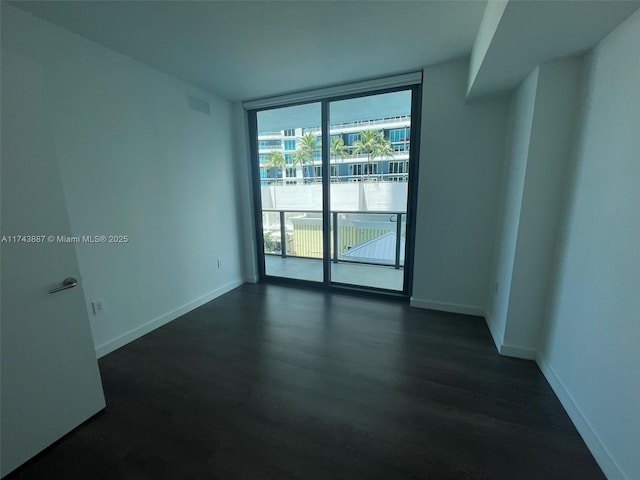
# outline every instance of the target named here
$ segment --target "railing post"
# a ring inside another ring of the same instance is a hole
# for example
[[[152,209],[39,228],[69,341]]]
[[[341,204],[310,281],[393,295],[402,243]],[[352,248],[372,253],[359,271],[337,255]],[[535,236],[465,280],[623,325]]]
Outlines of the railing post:
[[[281,254],[282,258],[286,258],[287,254],[285,227],[285,212],[286,211],[282,210],[279,212],[280,218],[280,225],[281,247]]]
[[[401,239],[402,221],[402,213],[397,213],[396,218],[397,225],[396,226],[396,233],[395,256],[395,269],[400,269],[400,255],[401,247],[400,249],[401,244],[400,239]]]
[[[333,262],[338,264],[338,212],[333,211],[332,213],[333,221],[332,219],[333,233]]]

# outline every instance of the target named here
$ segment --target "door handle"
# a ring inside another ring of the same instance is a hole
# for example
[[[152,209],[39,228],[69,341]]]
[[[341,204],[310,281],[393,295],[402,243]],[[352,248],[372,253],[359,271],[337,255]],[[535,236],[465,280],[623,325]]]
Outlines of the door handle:
[[[53,289],[49,290],[50,295],[51,294],[64,290],[75,287],[78,283],[76,279],[72,277],[68,277],[63,280],[62,285]]]

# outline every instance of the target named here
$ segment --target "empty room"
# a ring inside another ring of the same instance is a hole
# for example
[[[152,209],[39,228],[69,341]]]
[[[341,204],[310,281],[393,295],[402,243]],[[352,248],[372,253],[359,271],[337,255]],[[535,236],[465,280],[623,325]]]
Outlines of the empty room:
[[[359,479],[632,480],[640,478],[640,60],[640,0],[317,1],[1,1],[0,154],[0,476],[9,480],[46,479]]]

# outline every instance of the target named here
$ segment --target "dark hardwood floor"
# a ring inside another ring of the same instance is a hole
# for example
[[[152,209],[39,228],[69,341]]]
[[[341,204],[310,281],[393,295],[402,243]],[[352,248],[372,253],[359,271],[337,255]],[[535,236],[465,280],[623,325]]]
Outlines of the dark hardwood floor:
[[[245,480],[278,479],[536,479],[600,479],[605,478],[535,363],[498,356],[482,318],[413,309],[404,304],[265,284],[246,284],[99,360],[108,407],[9,477],[13,479],[240,479]]]

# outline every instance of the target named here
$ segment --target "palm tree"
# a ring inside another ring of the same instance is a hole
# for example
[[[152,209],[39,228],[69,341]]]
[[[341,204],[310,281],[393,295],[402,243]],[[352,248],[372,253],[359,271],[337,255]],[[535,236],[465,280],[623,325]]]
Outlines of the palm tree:
[[[368,130],[360,132],[360,139],[353,143],[354,151],[353,149],[354,154],[365,153],[367,154],[367,176],[369,177],[372,170],[371,161],[377,157],[393,157],[393,148],[390,141],[379,131],[373,130]]]
[[[343,159],[349,156],[349,150],[341,136],[337,136],[332,139],[331,144],[330,151],[331,155],[337,164],[337,157]]]
[[[304,182],[304,167],[307,165],[313,165],[313,154],[321,149],[321,144],[318,138],[313,133],[309,132],[301,137],[298,143],[298,148],[293,155],[293,166],[301,165]]]
[[[281,151],[275,151],[268,154],[265,160],[264,165],[265,168],[276,168],[276,179],[277,177],[277,170],[282,168],[282,182],[285,186],[285,174],[286,160]]]
[[[372,159],[377,158],[375,157],[380,157],[381,159],[390,157],[394,159],[394,154],[395,152],[391,143],[389,139],[385,138],[382,134],[380,134],[378,143],[375,150],[372,155]]]

